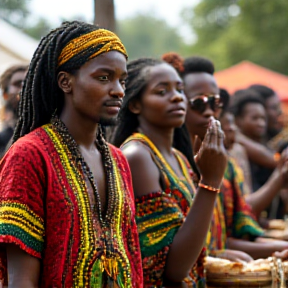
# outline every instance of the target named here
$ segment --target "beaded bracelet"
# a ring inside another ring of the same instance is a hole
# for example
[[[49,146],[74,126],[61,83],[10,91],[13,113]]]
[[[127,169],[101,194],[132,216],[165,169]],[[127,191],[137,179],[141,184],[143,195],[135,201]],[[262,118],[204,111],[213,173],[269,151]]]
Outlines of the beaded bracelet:
[[[216,193],[220,193],[220,188],[215,188],[211,186],[203,184],[204,183],[200,183],[199,182],[198,187],[200,187],[209,191],[216,192]]]
[[[281,156],[281,154],[279,153],[275,153],[273,156],[274,161],[278,162],[280,160]]]

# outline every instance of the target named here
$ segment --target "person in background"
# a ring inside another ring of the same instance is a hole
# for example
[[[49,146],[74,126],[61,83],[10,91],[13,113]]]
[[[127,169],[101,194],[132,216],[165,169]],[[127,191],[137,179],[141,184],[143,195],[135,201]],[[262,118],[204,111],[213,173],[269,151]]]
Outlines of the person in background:
[[[267,120],[270,117],[266,117],[265,103],[257,91],[250,88],[236,91],[232,101],[231,110],[235,117],[235,121],[240,131],[243,135],[256,143],[260,144],[265,147]],[[251,159],[249,159],[253,191],[256,191],[263,186],[272,174],[274,169],[268,168],[259,164]],[[284,217],[278,213],[281,210],[282,202],[277,194],[271,204],[267,209],[267,218],[271,219]],[[271,96],[272,100],[277,96]]]
[[[281,158],[276,168],[263,186],[253,193],[253,190],[247,185],[245,185],[245,178],[247,174],[250,175],[250,169],[248,159],[245,154],[245,150],[239,143],[235,143],[235,136],[237,128],[235,122],[234,115],[230,111],[228,106],[229,104],[229,98],[225,97],[220,93],[220,97],[223,103],[219,117],[223,130],[225,134],[225,138],[224,143],[228,153],[236,162],[235,167],[240,166],[235,170],[239,171],[237,173],[241,175],[240,178],[241,186],[241,194],[244,195],[246,201],[251,207],[253,212],[257,217],[259,222],[259,217],[262,211],[268,207],[279,192],[282,188],[286,186],[285,178],[287,167],[285,163],[287,159],[287,154],[288,150],[284,151],[284,149],[280,152],[282,152]],[[240,148],[235,154],[235,145]]]
[[[1,74],[0,81],[0,86],[1,92],[4,102],[4,106],[2,110],[2,125],[2,129],[0,132],[0,158],[2,157],[6,147],[13,134],[16,122],[18,118],[17,111],[18,105],[20,98],[20,92],[22,88],[23,82],[27,73],[28,65],[19,64],[10,67]]]
[[[262,99],[263,100],[266,112],[267,120],[267,126],[266,133],[264,141],[265,141],[265,144],[279,133],[282,129],[282,124],[280,120],[281,115],[282,115],[280,99],[276,92],[270,88],[266,86],[258,84],[254,84],[247,88],[253,90],[257,92]]]
[[[222,106],[219,110],[219,115],[217,118],[221,116],[225,113],[225,115],[223,115],[224,119],[225,131],[223,130],[225,134],[225,141],[224,139],[225,146],[231,157],[236,160],[237,164],[239,165],[243,172],[243,190],[244,194],[249,194],[253,191],[252,188],[252,183],[251,174],[248,156],[245,147],[236,141],[236,136],[237,126],[236,126],[233,114],[228,111],[230,100],[230,95],[226,89],[220,88],[220,93],[219,93],[221,101]]]
[[[142,58],[128,63],[128,77],[126,83],[126,94],[119,116],[119,122],[114,135],[114,145],[120,146],[130,165],[136,202],[136,221],[138,227],[144,274],[144,287],[168,287],[178,285],[182,282],[183,287],[205,287],[205,283],[203,266],[204,254],[203,246],[210,223],[215,200],[221,181],[226,164],[226,158],[223,145],[223,135],[218,122],[212,118],[207,121],[208,130],[198,156],[198,167],[202,174],[196,194],[190,174],[190,166],[183,154],[172,148],[174,131],[176,127],[183,125],[187,108],[187,102],[183,89],[183,82],[174,68],[165,62],[148,58]],[[178,64],[181,70],[181,60]]]
[[[125,88],[127,52],[119,38],[112,32],[84,22],[73,21],[64,23],[41,39],[30,64],[24,83],[19,108],[20,116],[14,132],[12,145],[0,163],[0,214],[1,272],[7,259],[8,275],[3,275],[8,283],[8,287],[42,288],[59,287],[91,287],[96,288],[129,287],[141,288],[143,284],[141,259],[137,229],[135,221],[135,209],[131,175],[127,161],[119,149],[107,143],[102,134],[101,125],[114,124],[123,100]]]
[[[249,159],[256,164],[273,170],[277,165],[279,158],[279,154],[275,153],[278,149],[278,142],[281,142],[281,138],[275,139],[279,136],[277,135],[273,138],[274,135],[278,133],[281,129],[281,123],[280,119],[281,115],[281,108],[279,98],[277,94],[273,90],[268,87],[261,85],[253,85],[246,89],[240,90],[235,93],[235,97],[231,98],[237,102],[237,97],[242,95],[240,94],[246,94],[250,95],[259,99],[264,107],[265,111],[266,125],[265,132],[259,136],[261,137],[257,141],[251,140],[251,137],[248,137],[239,131],[240,130],[236,131],[236,142],[244,146],[248,155]],[[283,133],[281,132],[279,135]]]

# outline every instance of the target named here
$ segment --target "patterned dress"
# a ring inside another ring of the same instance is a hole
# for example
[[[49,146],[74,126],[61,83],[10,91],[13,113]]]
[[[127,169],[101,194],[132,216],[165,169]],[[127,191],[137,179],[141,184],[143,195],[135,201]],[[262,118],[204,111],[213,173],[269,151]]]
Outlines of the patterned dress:
[[[0,163],[0,243],[13,243],[29,254],[41,260],[41,271],[39,287],[63,287],[67,288],[74,287],[142,287],[143,283],[142,274],[141,257],[135,217],[135,208],[130,171],[126,160],[121,151],[110,144],[109,149],[112,162],[111,172],[114,176],[114,189],[108,196],[106,213],[101,222],[96,209],[92,209],[87,190],[87,182],[79,161],[74,157],[67,140],[53,124],[48,124],[19,139],[10,149]],[[5,250],[1,250],[1,272],[4,279],[6,266]]]
[[[180,152],[175,149],[173,151],[178,161],[180,167],[184,176],[182,179],[178,177],[152,142],[145,136],[139,133],[135,133],[131,137],[127,139],[123,145],[129,145],[128,143],[134,141],[139,141],[148,147],[150,151],[152,159],[158,167],[161,175],[163,190],[150,193],[141,197],[136,198],[136,219],[140,242],[144,279],[144,287],[162,287],[164,279],[164,273],[167,256],[169,252],[169,248],[175,235],[185,220],[193,201],[193,195],[195,191],[190,175],[189,170],[191,169],[185,157]],[[205,281],[203,267],[203,261],[205,254],[205,249],[203,249],[199,257],[197,262],[191,270],[190,276],[183,281],[190,287],[205,287]]]
[[[263,232],[256,220],[250,206],[246,202],[242,193],[243,185],[243,174],[241,169],[232,158],[229,158],[225,172],[220,192],[218,195],[213,214],[213,218],[211,226],[211,233],[208,234],[207,241],[207,246],[211,254],[215,251],[225,249],[227,237],[231,237],[240,239],[244,238],[249,240],[253,240],[257,237],[261,236]]]

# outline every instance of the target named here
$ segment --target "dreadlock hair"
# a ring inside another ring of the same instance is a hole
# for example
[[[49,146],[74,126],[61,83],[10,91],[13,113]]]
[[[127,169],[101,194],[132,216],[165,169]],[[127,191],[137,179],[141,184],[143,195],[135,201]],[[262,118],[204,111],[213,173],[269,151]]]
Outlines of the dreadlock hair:
[[[16,126],[13,137],[13,142],[33,130],[49,122],[53,114],[60,114],[64,104],[64,95],[57,82],[57,76],[59,71],[64,71],[73,74],[84,64],[88,61],[90,55],[80,53],[72,57],[69,61],[58,67],[58,58],[62,50],[69,41],[82,35],[99,29],[97,26],[78,21],[63,22],[61,26],[51,31],[46,36],[42,38],[33,56],[23,85],[19,107],[19,119]]]
[[[198,56],[194,56],[185,59],[183,64],[184,68],[184,69],[181,73],[182,78],[188,74],[195,73],[202,73],[200,72],[211,74],[209,75],[213,75],[215,71],[215,68],[213,62],[206,58]]]
[[[149,67],[154,67],[163,63],[162,61],[150,58],[139,58],[141,59],[134,60],[128,63],[127,68],[128,73],[128,77],[126,80],[126,85],[125,96],[123,100],[122,106],[118,116],[119,121],[113,136],[112,137],[112,142],[115,146],[120,147],[123,142],[136,131],[139,125],[138,116],[130,111],[129,107],[129,103],[137,99],[140,99],[143,93],[147,86],[149,77]]]
[[[275,95],[275,91],[268,87],[263,85],[257,84],[253,84],[255,85],[251,85],[248,89],[250,89],[254,90],[259,93],[259,94],[262,98],[265,103],[266,101],[266,100]]]
[[[174,147],[178,150],[183,153],[189,162],[193,170],[196,174],[199,180],[201,176],[198,169],[196,164],[194,160],[193,149],[192,150],[193,144],[191,141],[189,133],[185,123],[180,127],[178,129],[178,127],[174,129],[173,147]],[[173,66],[179,74],[179,75],[183,77],[183,74],[185,70],[183,58],[181,56],[174,52],[170,52],[162,55],[162,59],[166,62]]]
[[[260,104],[265,108],[264,102],[263,101],[260,95],[255,90],[251,89],[242,89],[236,91],[231,99],[232,101],[229,111],[236,117],[241,117],[245,108],[246,105],[252,103],[256,103]]]
[[[28,67],[28,65],[26,64],[18,64],[10,67],[3,72],[0,78],[0,87],[3,93],[8,93],[10,81],[13,75],[18,72],[23,72],[27,71]]]

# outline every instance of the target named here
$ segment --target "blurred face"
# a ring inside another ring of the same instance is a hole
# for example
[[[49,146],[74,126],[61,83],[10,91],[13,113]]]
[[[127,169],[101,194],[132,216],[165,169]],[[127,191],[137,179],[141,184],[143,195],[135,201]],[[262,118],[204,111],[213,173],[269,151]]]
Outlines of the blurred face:
[[[228,150],[232,148],[235,141],[235,135],[236,127],[234,119],[234,115],[228,112],[225,112],[220,119],[221,126],[224,133],[225,134],[224,143],[225,148]]]
[[[185,90],[185,94],[188,100],[188,107],[185,122],[189,131],[190,135],[198,135],[200,139],[204,139],[205,134],[209,124],[210,119],[218,109],[217,108],[217,99],[214,97],[219,94],[219,90],[216,83],[215,78],[211,75],[207,73],[191,73],[184,77]],[[200,108],[200,105],[194,105],[196,101],[204,97],[206,97],[206,104]]]
[[[156,66],[147,68],[148,82],[147,86],[141,97],[133,106],[133,113],[138,114],[138,119],[141,127],[149,127],[174,128],[179,127],[184,123],[187,103],[183,88],[183,82],[174,68],[165,63]]]
[[[244,108],[242,115],[236,118],[236,123],[239,128],[243,134],[252,139],[256,141],[261,141],[266,132],[266,113],[265,109],[262,104],[256,103],[247,103]]]
[[[10,80],[7,92],[6,93],[5,92],[3,96],[6,101],[10,101],[12,106],[15,114],[16,112],[20,98],[19,92],[20,93],[22,88],[23,82],[26,76],[27,72],[28,71],[18,71],[13,74]]]
[[[22,85],[26,75],[27,71],[17,71],[19,72],[15,72],[12,76],[9,83],[8,90],[7,92],[9,97],[11,96],[18,95],[20,92],[22,88]]]
[[[267,116],[267,128],[268,130],[277,131],[281,129],[281,125],[279,121],[279,117],[282,113],[280,103],[279,97],[276,95],[273,96],[267,99],[265,103]]]
[[[88,61],[73,75],[70,74],[71,91],[66,92],[64,110],[69,113],[72,118],[79,117],[87,119],[96,123],[102,123],[108,125],[114,123],[120,109],[124,95],[125,84],[125,80],[127,76],[126,63],[126,59],[124,55],[117,51],[109,51],[111,52],[104,53]]]

